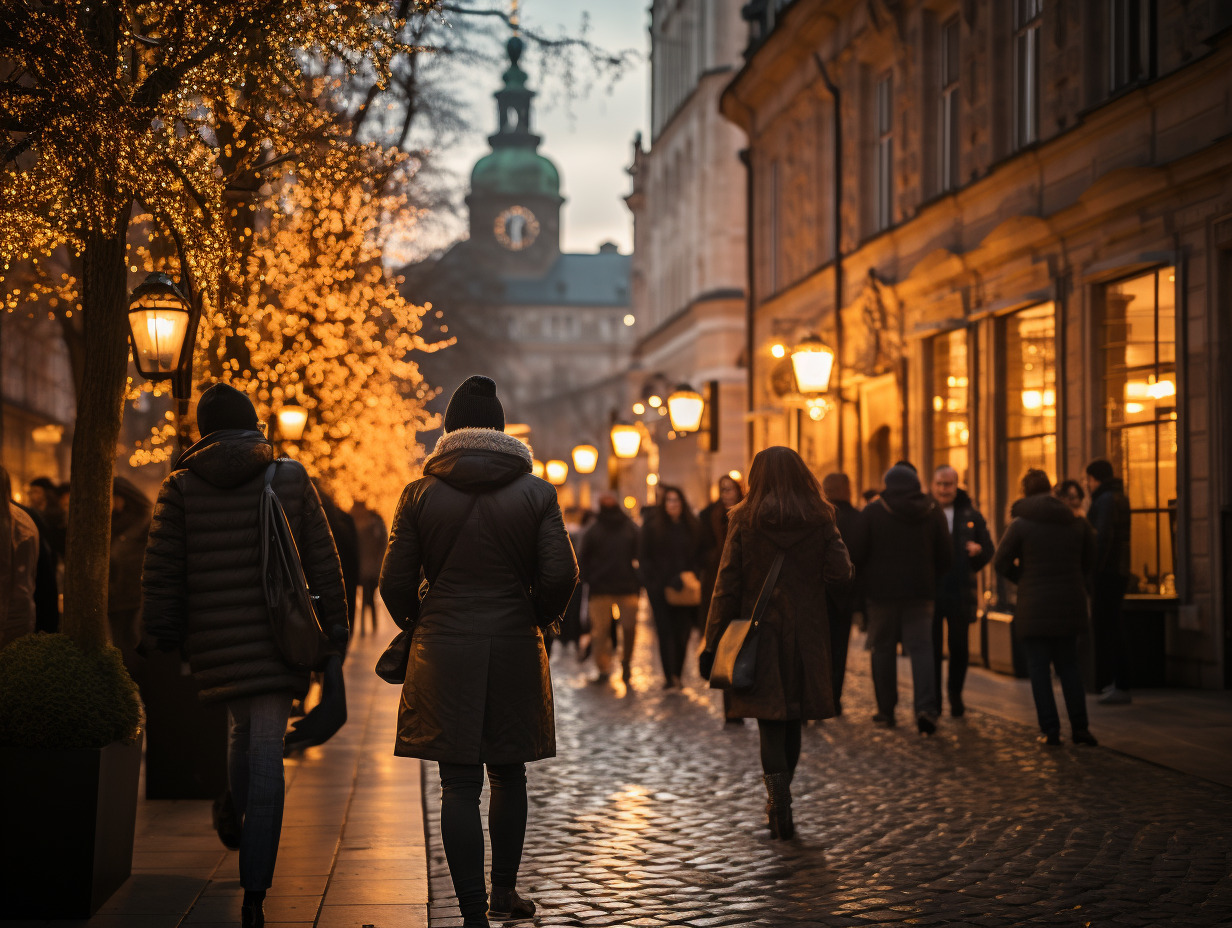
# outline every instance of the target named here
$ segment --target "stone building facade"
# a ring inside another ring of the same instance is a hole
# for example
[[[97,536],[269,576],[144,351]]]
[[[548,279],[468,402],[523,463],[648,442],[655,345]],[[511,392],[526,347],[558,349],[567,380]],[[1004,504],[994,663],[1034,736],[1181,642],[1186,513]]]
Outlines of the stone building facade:
[[[628,382],[629,397],[620,413],[626,419],[637,417],[632,404],[641,403],[641,416],[657,447],[657,460],[645,455],[625,471],[624,489],[640,498],[648,471],[683,489],[693,506],[709,501],[719,475],[746,468],[746,377],[742,357],[745,347],[746,214],[745,178],[738,155],[744,143],[740,132],[719,114],[718,97],[738,66],[745,38],[739,0],[655,0],[651,7],[651,135],[649,149],[637,137],[630,171],[633,187],[626,201],[634,218],[633,292],[636,344]],[[684,382],[708,397],[704,432],[672,437],[669,420],[646,402],[651,396],[668,393]]]
[[[1055,479],[1081,476],[1088,460],[1107,456],[1125,479],[1133,513],[1131,593],[1126,610],[1142,681],[1212,687],[1232,685],[1228,592],[1232,577],[1232,377],[1220,361],[1232,345],[1232,4],[1173,0],[870,0],[762,0],[744,7],[750,26],[744,66],[722,92],[721,110],[747,137],[751,190],[754,447],[790,443],[818,473],[845,469],[861,488],[877,488],[886,466],[910,458],[925,472],[952,462],[999,534],[1027,466],[1042,467]],[[838,351],[835,377],[820,420],[797,390],[784,349],[812,330]],[[989,610],[1011,607],[1013,592],[988,580],[984,594]]]

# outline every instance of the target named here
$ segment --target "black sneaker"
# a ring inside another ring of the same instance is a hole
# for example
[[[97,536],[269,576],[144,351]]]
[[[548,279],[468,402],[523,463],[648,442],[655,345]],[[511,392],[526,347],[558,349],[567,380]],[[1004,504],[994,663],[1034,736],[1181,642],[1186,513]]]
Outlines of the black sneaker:
[[[874,724],[888,728],[892,728],[896,727],[896,721],[893,714],[879,712],[872,717]]]
[[[935,733],[937,729],[936,722],[932,719],[924,715],[917,716],[917,727],[920,734],[930,736]]]
[[[1090,746],[1098,746],[1098,740],[1087,730],[1074,731],[1071,738],[1075,744]]]
[[[1048,746],[1060,746],[1062,742],[1058,733],[1046,733],[1038,739],[1039,743]]]

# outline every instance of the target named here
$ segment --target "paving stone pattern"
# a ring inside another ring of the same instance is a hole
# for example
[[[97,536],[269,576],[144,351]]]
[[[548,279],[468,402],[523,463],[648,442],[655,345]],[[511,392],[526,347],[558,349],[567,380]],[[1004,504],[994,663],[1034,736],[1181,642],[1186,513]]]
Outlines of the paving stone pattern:
[[[995,926],[1232,926],[1232,790],[1100,748],[1043,748],[1029,728],[972,709],[962,721],[943,718],[938,736],[924,738],[905,726],[889,731],[875,728],[866,653],[853,645],[845,717],[808,728],[794,786],[797,839],[773,842],[766,828],[755,724],[723,728],[716,698],[692,672],[683,692],[662,693],[654,668],[653,636],[643,620],[632,688],[592,686],[571,652],[553,658],[559,757],[530,765],[530,822],[519,887],[539,904],[538,925],[607,926]],[[439,836],[439,784],[434,763],[423,766],[429,827],[430,924],[435,928],[461,925]],[[901,695],[910,702],[908,676],[900,674]]]

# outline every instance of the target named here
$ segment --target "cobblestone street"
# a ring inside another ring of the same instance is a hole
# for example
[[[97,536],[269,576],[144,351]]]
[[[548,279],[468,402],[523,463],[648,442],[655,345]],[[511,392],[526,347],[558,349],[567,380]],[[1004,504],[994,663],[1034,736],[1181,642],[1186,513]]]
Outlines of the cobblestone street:
[[[926,740],[904,724],[911,715],[901,703],[898,730],[874,729],[866,653],[853,641],[844,716],[807,729],[794,792],[797,838],[782,844],[767,837],[755,723],[723,728],[717,698],[691,670],[683,693],[662,693],[652,659],[653,636],[643,620],[631,691],[587,684],[590,666],[577,664],[572,650],[553,659],[559,757],[530,766],[531,814],[519,888],[538,902],[540,925],[659,926],[911,925],[916,926],[1211,926],[1232,924],[1232,790],[1107,750],[1037,745],[1034,730],[971,709],[961,721],[944,717],[937,736]],[[430,837],[431,926],[460,925],[439,837],[439,785],[434,764],[423,765]],[[900,673],[900,691],[909,700],[907,676]]]

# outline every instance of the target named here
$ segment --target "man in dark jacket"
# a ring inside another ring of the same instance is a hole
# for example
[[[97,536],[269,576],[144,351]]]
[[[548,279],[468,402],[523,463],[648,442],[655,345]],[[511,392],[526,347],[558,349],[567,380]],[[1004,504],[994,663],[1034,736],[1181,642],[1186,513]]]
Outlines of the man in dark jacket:
[[[355,523],[358,541],[359,573],[359,587],[363,594],[357,623],[359,630],[363,631],[365,616],[370,615],[371,630],[376,631],[377,617],[375,600],[378,588],[380,569],[388,539],[388,532],[384,521],[379,514],[362,502],[356,502],[351,511],[351,515]]]
[[[945,518],[937,504],[923,493],[916,470],[899,463],[886,472],[881,497],[862,511],[862,520],[848,544],[864,589],[872,654],[871,665],[878,710],[873,722],[890,728],[896,724],[894,713],[897,702],[897,645],[900,639],[911,658],[916,725],[921,733],[933,734],[939,714],[934,678],[932,644],[932,617],[938,577],[949,569],[951,562],[950,540]]]
[[[563,615],[577,582],[578,569],[553,486],[532,474],[531,449],[504,431],[504,413],[492,379],[473,375],[458,387],[447,406],[443,435],[424,464],[424,476],[408,485],[399,501],[380,578],[380,593],[396,624],[414,629],[399,713],[395,754],[437,761],[442,785],[441,834],[465,926],[487,925],[489,908],[484,869],[485,851],[479,811],[485,764],[492,789],[489,818],[492,841],[492,919],[531,917],[535,905],[519,896],[515,886],[527,824],[526,762],[555,756],[555,734],[549,665],[541,631]],[[429,586],[421,603],[419,596],[421,570]]]
[[[292,700],[308,691],[309,672],[293,670],[284,662],[272,631],[263,582],[259,511],[266,473],[276,455],[259,428],[256,412],[245,394],[221,382],[204,391],[198,404],[197,419],[201,439],[184,452],[162,486],[153,513],[142,577],[142,614],[146,632],[161,650],[184,650],[204,702],[226,702],[229,724],[228,777],[231,796],[243,817],[239,859],[244,926],[262,924],[264,894],[271,884],[280,835],[284,798],[283,745]],[[284,507],[322,625],[338,646],[346,644],[347,610],[338,555],[320,501],[303,467],[293,460],[280,460],[271,483]]]
[[[848,589],[828,584],[826,594],[831,644],[832,678],[835,711],[838,716],[842,714],[841,702],[853,617],[859,594],[857,575]],[[859,534],[863,516],[852,504],[850,479],[846,473],[831,473],[822,480],[822,491],[828,501],[835,506],[837,528],[845,543]]]
[[[951,539],[952,559],[950,569],[938,579],[932,629],[937,706],[941,707],[941,671],[943,643],[948,644],[949,661],[947,687],[952,717],[960,717],[964,714],[963,689],[969,663],[969,628],[976,620],[976,576],[992,559],[995,548],[983,516],[974,506],[968,494],[958,486],[958,472],[948,464],[936,468],[932,485],[932,496],[945,515]],[[948,642],[942,637],[948,629]]]
[[[607,682],[611,669],[612,642],[610,632],[614,609],[621,633],[622,677],[627,685],[631,676],[631,664],[635,641],[640,585],[635,564],[637,554],[638,534],[636,524],[622,511],[615,492],[605,491],[600,495],[598,515],[582,536],[578,557],[581,580],[588,585],[588,608],[597,674],[594,683]]]
[[[1096,685],[1103,691],[1098,701],[1102,704],[1127,704],[1131,701],[1126,674],[1125,642],[1121,611],[1130,576],[1130,508],[1122,480],[1116,477],[1111,462],[1098,458],[1087,465],[1086,484],[1091,499],[1088,517],[1096,532],[1096,554],[1092,582],[1092,620],[1096,666]]]

